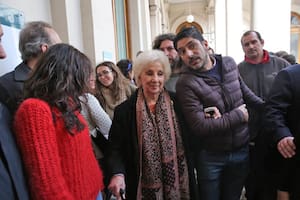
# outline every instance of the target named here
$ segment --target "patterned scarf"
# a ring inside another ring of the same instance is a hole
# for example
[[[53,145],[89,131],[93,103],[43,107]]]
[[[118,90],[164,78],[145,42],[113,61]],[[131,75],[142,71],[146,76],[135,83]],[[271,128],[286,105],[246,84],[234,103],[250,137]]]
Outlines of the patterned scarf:
[[[138,186],[137,199],[156,200],[162,200],[189,199],[189,191],[188,170],[179,128],[171,99],[167,92],[163,91],[156,102],[155,111],[151,112],[147,105],[142,89],[139,89],[138,94],[136,107],[137,117],[137,130],[140,153],[140,177]]]

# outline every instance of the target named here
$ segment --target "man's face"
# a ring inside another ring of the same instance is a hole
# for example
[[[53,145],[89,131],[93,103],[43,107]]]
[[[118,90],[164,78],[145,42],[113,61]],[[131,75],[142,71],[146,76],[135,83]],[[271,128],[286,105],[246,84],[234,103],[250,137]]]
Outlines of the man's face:
[[[243,50],[245,54],[246,57],[250,59],[255,59],[260,58],[263,56],[263,52],[264,40],[260,41],[255,32],[252,32],[248,35],[243,37],[241,41]]]
[[[206,65],[208,64],[209,56],[207,49],[207,42],[205,41],[200,42],[200,41],[194,38],[190,37],[186,37],[179,40],[177,43],[178,54],[181,58],[185,65],[193,69],[205,70]]]
[[[2,36],[4,35],[3,30],[1,24],[0,26],[0,59],[4,59],[6,56],[6,54],[2,44]]]
[[[174,47],[173,41],[169,40],[165,40],[161,42],[159,49],[164,52],[164,53],[168,58],[171,65],[172,65],[178,60],[178,56],[177,52]]]

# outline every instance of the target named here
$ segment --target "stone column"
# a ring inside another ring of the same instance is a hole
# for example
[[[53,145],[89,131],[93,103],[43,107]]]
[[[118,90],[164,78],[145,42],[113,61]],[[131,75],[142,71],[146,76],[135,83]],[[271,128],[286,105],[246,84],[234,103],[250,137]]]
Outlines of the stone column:
[[[53,24],[54,28],[58,31],[63,41],[72,45],[84,52],[91,60],[94,65],[104,60],[116,61],[115,42],[115,32],[111,0],[50,0],[51,5]]]
[[[131,43],[131,47],[132,47],[131,51],[133,56],[134,57],[138,51],[142,50],[146,50],[151,48],[151,41],[152,43],[151,37],[150,18],[149,9],[149,5],[148,1],[134,0],[128,0],[129,4],[129,15],[131,23],[130,22],[131,39],[132,37]]]
[[[215,43],[216,45],[215,52],[223,55],[227,55],[227,34],[226,23],[227,25],[226,12],[225,8],[226,6],[226,1],[222,0],[216,0],[215,3]]]
[[[204,33],[208,36],[206,36],[206,40],[209,42],[209,46],[215,51],[216,50],[215,33],[215,8],[214,6],[212,7],[208,7],[206,11],[208,16],[207,31]]]
[[[162,28],[161,26],[162,22],[161,18],[161,14],[160,10],[161,10],[159,2],[156,0],[151,0],[150,3],[149,8],[150,12],[150,16],[151,32],[151,39],[153,40],[156,36],[162,32]]]
[[[274,52],[281,50],[284,50],[289,52],[290,48],[290,28],[291,6],[291,0],[278,0],[274,1],[270,0],[252,0],[252,10],[251,15],[252,13],[251,20],[252,18],[251,28],[261,33],[262,38],[265,40],[265,49]]]
[[[243,60],[244,56],[243,57],[244,54],[241,46],[240,39],[243,33],[243,10],[242,1],[230,0],[226,0],[227,4],[226,6],[227,20],[227,55],[228,55],[234,58],[237,63],[241,62]]]
[[[227,55],[233,57],[237,62],[241,61],[242,56],[243,54],[240,43],[240,38],[242,34],[243,30],[242,1],[230,0],[216,0],[215,5],[215,25],[216,39],[215,37],[216,45],[216,50],[215,48],[216,53],[220,53],[223,55]]]

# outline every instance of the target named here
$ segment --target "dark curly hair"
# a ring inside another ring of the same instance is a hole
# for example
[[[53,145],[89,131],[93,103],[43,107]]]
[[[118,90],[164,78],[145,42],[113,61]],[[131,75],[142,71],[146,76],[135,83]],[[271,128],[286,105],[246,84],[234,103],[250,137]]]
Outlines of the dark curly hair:
[[[129,74],[130,71],[132,71],[132,61],[128,59],[122,59],[118,61],[116,65],[117,65],[122,73],[126,78],[130,79]]]
[[[177,51],[177,45],[178,41],[184,38],[191,37],[200,41],[200,42],[204,41],[204,37],[203,36],[199,31],[198,29],[192,26],[193,27],[188,27],[181,30],[176,36],[173,42],[174,42],[174,47]]]
[[[74,128],[78,131],[83,130],[84,126],[76,116],[75,111],[80,111],[81,107],[79,96],[88,91],[89,89],[89,78],[93,70],[91,66],[91,63],[88,57],[75,48],[70,45],[61,43],[51,46],[45,54],[43,54],[37,65],[35,70],[29,79],[24,83],[24,98],[38,98],[43,100],[48,103],[52,107],[56,107],[62,114],[66,129],[73,135],[72,129]]]
[[[167,34],[163,34],[156,36],[156,37],[153,42],[152,49],[159,49],[162,42],[166,40],[174,41],[174,40],[176,36],[175,34],[171,33],[165,33]]]

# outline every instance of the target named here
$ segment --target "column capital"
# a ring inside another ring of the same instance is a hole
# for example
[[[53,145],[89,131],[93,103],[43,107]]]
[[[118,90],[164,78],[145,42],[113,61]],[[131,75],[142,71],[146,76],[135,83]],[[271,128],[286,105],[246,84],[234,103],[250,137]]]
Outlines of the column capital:
[[[157,15],[158,11],[159,13],[159,7],[155,4],[151,4],[153,5],[149,5],[149,7],[150,15],[153,16]]]

